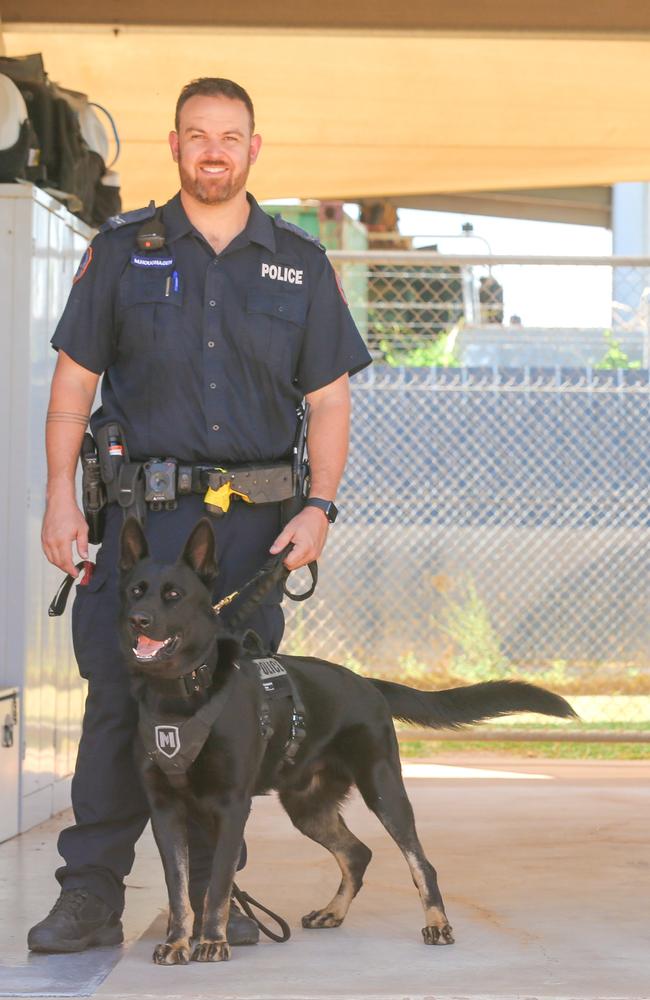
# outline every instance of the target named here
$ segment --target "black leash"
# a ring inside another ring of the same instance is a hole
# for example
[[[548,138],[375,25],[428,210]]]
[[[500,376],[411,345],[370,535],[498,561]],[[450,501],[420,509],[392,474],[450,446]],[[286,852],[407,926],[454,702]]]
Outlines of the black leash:
[[[70,591],[76,578],[68,573],[64,578],[48,608],[48,617],[55,617],[61,616],[65,610]],[[86,560],[76,564],[76,569],[80,570],[84,569],[87,575],[90,565],[94,568],[94,564]]]
[[[291,933],[288,923],[284,919],[256,900],[246,892],[239,889],[235,883],[233,883],[232,890],[232,894],[244,913],[255,922],[261,931],[272,940],[279,943],[283,943],[290,939]],[[282,930],[282,934],[277,934],[270,930],[253,912],[252,907],[253,906],[262,911],[274,920]]]
[[[246,622],[254,608],[261,603],[268,593],[281,582],[284,594],[294,601],[303,601],[311,597],[315,590],[318,578],[318,568],[316,562],[309,563],[309,568],[312,579],[312,586],[302,594],[295,594],[287,590],[286,583],[291,571],[284,566],[284,560],[294,546],[290,542],[283,550],[269,558],[250,580],[245,583],[239,590],[232,593],[213,606],[214,611],[218,614],[234,600],[239,600],[249,589],[254,588],[252,595],[229,617],[228,625],[231,629],[235,630]]]

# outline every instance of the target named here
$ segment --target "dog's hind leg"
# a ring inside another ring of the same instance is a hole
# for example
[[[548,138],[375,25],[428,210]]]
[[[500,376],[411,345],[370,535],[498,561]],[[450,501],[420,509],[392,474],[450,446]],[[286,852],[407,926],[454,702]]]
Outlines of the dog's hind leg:
[[[368,764],[362,763],[357,766],[355,775],[356,783],[368,807],[374,812],[400,848],[409,866],[413,881],[419,893],[425,914],[426,926],[421,930],[425,944],[453,944],[452,929],[448,922],[438,885],[436,871],[427,859],[417,836],[412,808],[403,784],[397,748],[389,759],[367,756]]]
[[[372,857],[371,850],[350,832],[339,813],[339,804],[349,789],[349,781],[344,783],[320,771],[312,779],[306,791],[285,790],[280,793],[280,799],[294,825],[301,832],[330,851],[340,867],[342,878],[337,891],[331,901],[323,909],[311,911],[302,918],[302,926],[306,928],[327,928],[339,926],[344,919],[352,901],[362,886],[363,875]]]

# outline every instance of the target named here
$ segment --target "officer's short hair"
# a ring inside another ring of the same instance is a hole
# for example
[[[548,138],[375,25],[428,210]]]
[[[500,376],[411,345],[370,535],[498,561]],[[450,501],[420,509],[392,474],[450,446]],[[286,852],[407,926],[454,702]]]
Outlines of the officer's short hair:
[[[254,109],[252,101],[245,89],[233,81],[225,78],[202,77],[194,80],[187,84],[182,90],[177,101],[175,113],[175,128],[178,132],[180,119],[180,111],[187,100],[196,95],[209,96],[222,96],[234,100],[239,100],[245,105],[249,113],[251,126],[251,133],[254,132],[255,124]]]

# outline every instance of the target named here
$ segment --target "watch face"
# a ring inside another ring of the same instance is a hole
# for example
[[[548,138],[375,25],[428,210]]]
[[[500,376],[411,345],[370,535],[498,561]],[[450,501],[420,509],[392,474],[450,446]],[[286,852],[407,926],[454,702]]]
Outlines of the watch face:
[[[334,523],[338,514],[338,510],[333,502],[318,498],[309,498],[307,501],[307,505],[317,507],[323,511],[330,522],[330,523]]]
[[[326,512],[328,519],[330,523],[334,523],[337,517],[338,513],[338,509],[333,502],[329,502],[328,508]]]

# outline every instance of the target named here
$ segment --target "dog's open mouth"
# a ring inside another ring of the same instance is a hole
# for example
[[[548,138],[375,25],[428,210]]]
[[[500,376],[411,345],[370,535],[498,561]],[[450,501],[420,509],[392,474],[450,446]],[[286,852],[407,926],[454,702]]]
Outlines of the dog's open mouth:
[[[136,638],[133,644],[134,655],[138,661],[145,662],[153,661],[171,655],[177,647],[180,640],[179,633],[162,640],[157,640],[143,634],[139,634]]]

